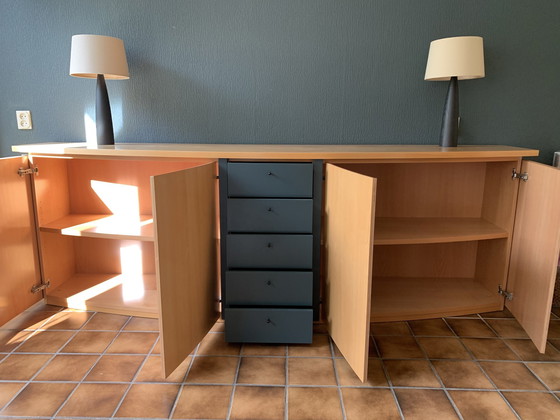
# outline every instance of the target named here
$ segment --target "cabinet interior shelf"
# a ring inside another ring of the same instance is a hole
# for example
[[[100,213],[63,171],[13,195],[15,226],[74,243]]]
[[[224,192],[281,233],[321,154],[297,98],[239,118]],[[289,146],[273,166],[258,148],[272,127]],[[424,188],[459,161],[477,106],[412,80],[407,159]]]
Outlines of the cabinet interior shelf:
[[[375,221],[374,245],[396,245],[442,243],[497,239],[509,237],[507,231],[481,218],[421,218],[411,217],[407,218],[377,217]]]
[[[46,299],[48,304],[86,310],[154,318],[158,318],[156,278],[154,274],[146,274],[133,278],[118,274],[76,274],[68,280],[53,290],[48,289],[48,293]]]
[[[371,322],[385,322],[435,318],[445,316],[453,316],[500,310],[503,304],[503,298],[497,292],[491,292],[475,280],[466,278],[396,278],[386,277],[382,278],[374,277],[372,283]]]
[[[151,215],[141,215],[136,217],[113,215],[89,214],[70,214],[40,227],[41,232],[47,232],[58,233],[63,235],[126,240],[154,241],[153,219]]]

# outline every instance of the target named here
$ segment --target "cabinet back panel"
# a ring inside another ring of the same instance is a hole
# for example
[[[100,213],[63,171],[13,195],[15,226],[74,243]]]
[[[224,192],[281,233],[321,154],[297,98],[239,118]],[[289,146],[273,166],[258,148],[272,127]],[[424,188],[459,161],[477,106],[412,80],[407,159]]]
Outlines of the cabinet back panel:
[[[520,161],[513,161],[509,162],[496,162],[487,164],[484,193],[482,216],[485,220],[489,221],[504,229],[510,233],[513,231],[514,212],[519,184],[517,180],[512,179],[512,171],[514,168],[520,173]]]
[[[150,176],[168,173],[200,165],[201,161],[155,161],[147,160],[141,161],[82,159],[68,160],[68,178],[71,213],[96,213],[107,214],[122,211],[127,212],[137,208],[139,214],[152,214],[150,184]]]
[[[377,181],[376,216],[381,217],[481,217],[487,164],[482,162],[468,163],[430,163],[348,164],[343,166],[350,170],[374,177]]]
[[[478,248],[477,257],[476,280],[489,291],[497,294],[498,286],[501,285],[505,290],[507,281],[507,270],[510,253],[511,243],[511,238],[506,239],[500,239],[480,242]]]
[[[36,194],[39,225],[41,226],[58,219],[66,215],[70,212],[70,204],[68,186],[68,159],[46,158],[34,157],[34,163],[39,167],[39,175],[34,177],[35,190]]]
[[[50,290],[54,289],[72,277],[75,273],[75,265],[74,238],[53,233],[41,232],[40,236],[42,251],[42,259],[45,279],[51,282]]]
[[[474,278],[475,272],[478,241],[452,243],[412,245],[397,245],[375,246],[373,254],[373,270],[374,282],[376,277],[425,277],[444,278],[448,277],[469,278]]]
[[[107,239],[89,238],[72,238],[74,242],[76,271],[78,273],[120,273],[127,270],[139,270],[138,265],[141,264],[142,273],[149,274],[155,273],[154,243],[150,242],[131,241]]]

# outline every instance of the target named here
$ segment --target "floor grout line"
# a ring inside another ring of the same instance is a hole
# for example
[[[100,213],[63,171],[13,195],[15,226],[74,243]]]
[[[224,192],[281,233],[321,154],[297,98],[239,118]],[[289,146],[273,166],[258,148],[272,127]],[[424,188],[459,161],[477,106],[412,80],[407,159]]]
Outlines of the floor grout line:
[[[243,354],[244,345],[240,346],[238,355],[207,354],[198,354],[199,344],[195,349],[180,382],[173,382],[179,386],[167,418],[172,418],[178,406],[179,400],[186,387],[193,386],[231,386],[231,392],[227,408],[227,419],[232,418],[236,390],[240,387],[271,387],[284,389],[284,420],[289,419],[289,396],[290,388],[336,388],[343,419],[347,418],[346,408],[343,394],[343,389],[375,389],[390,390],[400,416],[405,419],[396,392],[400,390],[434,390],[443,391],[458,416],[462,419],[462,415],[449,391],[497,392],[517,419],[521,419],[504,394],[551,394],[555,400],[560,402],[560,398],[555,392],[529,365],[560,365],[560,360],[524,360],[521,352],[515,349],[513,340],[529,341],[528,338],[501,336],[491,324],[492,320],[513,320],[509,317],[497,318],[491,317],[485,318],[478,314],[471,317],[457,317],[441,318],[453,335],[416,335],[410,324],[404,321],[412,338],[423,354],[424,358],[383,358],[374,336],[370,338],[371,349],[378,354],[369,358],[379,360],[387,382],[387,386],[355,385],[342,385],[337,359],[345,360],[335,355],[335,345],[330,337],[328,342],[330,357],[315,354],[291,355],[288,346],[284,346],[284,356],[275,355]],[[134,384],[170,385],[166,380],[135,382],[151,357],[162,357],[161,353],[153,353],[161,338],[156,339],[147,353],[107,353],[108,349],[124,333],[159,333],[152,330],[124,330],[135,317],[129,317],[119,329],[85,329],[98,312],[87,311],[92,314],[78,329],[50,329],[41,328],[24,330],[31,333],[9,352],[0,352],[0,364],[12,355],[51,355],[28,380],[0,380],[0,383],[23,383],[22,387],[0,410],[6,409],[30,383],[50,383],[75,385],[52,416],[10,416],[2,418],[52,419],[61,412],[82,384],[115,384],[128,385],[113,412],[111,417],[98,417],[103,420],[114,418],[121,407]],[[494,389],[447,387],[433,362],[438,360],[451,361],[466,361],[474,363],[490,383]],[[289,385],[289,359],[331,359],[336,385]],[[284,359],[285,384],[238,384],[242,357],[248,358],[259,358]],[[205,357],[237,357],[237,363],[233,383],[186,383],[187,379],[196,359]],[[425,386],[396,386],[391,380],[386,362],[392,360],[423,360],[427,361],[433,374],[441,387]],[[482,366],[483,362],[502,363],[506,366],[514,363],[523,365],[528,371],[544,388],[535,390],[499,388]],[[53,381],[36,379],[56,357],[63,355],[86,355],[98,357],[79,381]],[[107,355],[116,356],[139,356],[144,357],[130,381],[94,381],[85,379],[100,361],[102,357]],[[64,353],[60,351],[81,332],[117,332],[102,352],[84,353]],[[424,337],[439,338],[452,338],[458,340],[471,359],[431,358],[419,339]],[[463,340],[472,338],[494,340],[500,340],[519,360],[478,359]],[[72,333],[56,352],[24,352],[18,351],[28,340],[46,331]],[[460,336],[446,320],[480,320],[496,337]],[[54,317],[65,311],[58,311],[39,324],[44,327]],[[401,334],[379,334],[380,337],[405,336]],[[221,331],[212,331],[211,334],[225,334]],[[316,333],[317,337],[329,335]],[[87,419],[92,417],[71,417]]]
[[[289,368],[288,357],[289,350],[288,346],[285,346],[284,351],[285,349],[285,366],[284,364],[285,372],[284,397],[284,420],[289,420],[289,391],[288,387],[289,381]]]
[[[411,334],[417,345],[421,350],[425,356],[431,370],[434,375],[441,386],[441,388],[446,396],[452,407],[460,419],[463,420],[462,414],[457,406],[455,402],[449,393],[443,381],[432,362],[426,350],[418,340],[408,322],[406,322]]]
[[[192,368],[197,353],[200,346],[200,342],[195,348],[190,356],[192,356],[189,364],[182,379],[179,389],[170,411],[169,418],[172,418],[175,412],[180,398],[185,386],[187,386],[185,382]]]
[[[483,374],[490,383],[495,389],[498,393],[502,399],[510,409],[515,416],[520,420],[521,420],[520,416],[507,399],[496,384],[491,378],[483,367],[480,363],[481,360],[477,359],[474,354],[471,350],[463,341],[461,337],[456,334],[456,333],[447,322],[445,318],[442,318],[447,325],[457,336],[460,339],[461,343],[468,353],[472,359],[472,360]]]
[[[111,341],[105,348],[105,350],[101,353],[97,359],[83,376],[81,381],[77,384],[67,397],[61,404],[58,408],[53,415],[53,418],[57,416],[74,394],[86,378],[91,372],[104,355],[106,351],[114,342],[117,338],[124,327],[132,319],[130,316],[121,327],[121,328],[115,335]],[[89,323],[96,313],[94,313],[76,332],[73,337],[75,337],[79,332],[83,331],[83,327]]]
[[[147,361],[149,356],[145,356],[144,361],[140,365],[136,371],[127,387],[112,413],[111,418],[115,417],[116,414],[121,407],[129,392],[132,387],[135,378],[136,378],[140,371]],[[100,358],[106,354],[106,352],[110,347],[117,339],[124,330],[126,326],[130,323],[133,318],[134,317],[130,317],[123,325],[113,340],[106,348],[104,354]],[[157,344],[158,340],[156,339],[152,345],[149,354]],[[98,360],[96,363],[100,362]]]
[[[380,364],[384,374],[390,391],[392,395],[397,409],[400,416],[402,420],[404,420],[404,415],[399,401],[397,396],[391,379],[384,361],[385,360],[382,356],[381,351],[374,336],[370,336],[370,345],[373,345],[378,356],[381,362]]]
[[[335,378],[335,383],[336,381],[338,395],[343,418],[343,420],[347,420],[347,416],[343,396],[339,378],[335,355],[334,344],[331,338],[329,338],[329,345],[331,354],[332,362]]]
[[[59,353],[54,352],[50,358],[26,381],[20,381],[26,383],[0,410],[0,412],[9,406],[30,384],[34,383],[34,379],[44,370],[57,355]],[[26,337],[18,346],[14,348],[10,356],[14,354],[14,351],[18,348],[22,346],[29,340],[36,335],[41,334],[36,332]],[[70,336],[64,344],[60,345],[59,350],[65,347],[77,334],[79,330],[74,330],[73,334]],[[44,321],[41,325],[47,325],[48,322],[59,313],[64,311],[59,311]],[[21,354],[20,352],[15,354]],[[45,354],[45,353],[40,353],[38,354]],[[52,353],[46,353],[47,355]],[[88,322],[86,321],[84,324]]]
[[[234,402],[236,387],[240,369],[241,363],[242,358],[240,357],[239,356],[232,386],[232,390],[230,396],[230,400],[227,414],[226,419],[229,420],[231,416],[232,411]],[[241,354],[241,350],[240,348],[240,352]]]

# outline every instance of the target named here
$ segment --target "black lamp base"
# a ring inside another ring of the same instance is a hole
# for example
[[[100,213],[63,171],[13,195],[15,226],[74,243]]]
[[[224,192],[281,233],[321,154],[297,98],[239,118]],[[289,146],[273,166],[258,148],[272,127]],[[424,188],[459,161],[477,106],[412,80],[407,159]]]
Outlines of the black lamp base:
[[[458,82],[457,77],[452,77],[450,80],[448,91],[444,108],[440,138],[440,147],[457,147],[458,141],[459,111],[459,103]]]
[[[96,127],[97,145],[114,145],[114,137],[112,120],[110,104],[107,90],[104,75],[102,74],[97,74],[96,97]]]

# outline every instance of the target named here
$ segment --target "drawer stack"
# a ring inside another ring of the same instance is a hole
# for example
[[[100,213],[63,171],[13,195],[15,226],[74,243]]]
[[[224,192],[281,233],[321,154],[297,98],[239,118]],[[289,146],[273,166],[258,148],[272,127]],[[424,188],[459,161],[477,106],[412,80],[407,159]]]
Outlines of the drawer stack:
[[[220,200],[222,291],[222,305],[226,331],[226,340],[231,342],[292,343],[310,343],[312,339],[312,329],[313,319],[318,317],[318,303],[321,196],[322,166],[321,161],[294,163],[270,162],[234,162],[220,160]]]

